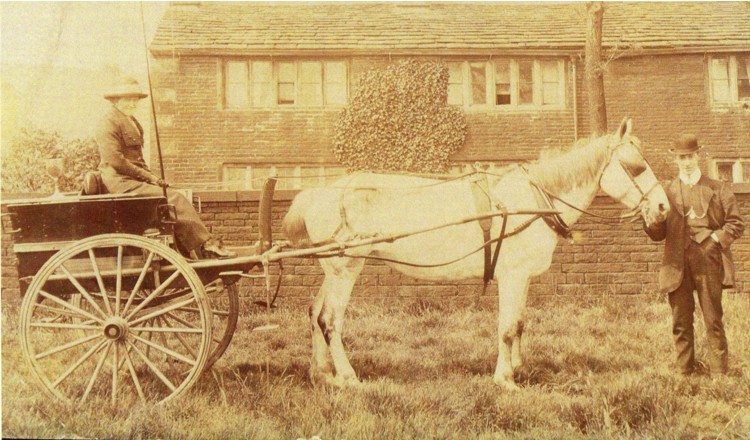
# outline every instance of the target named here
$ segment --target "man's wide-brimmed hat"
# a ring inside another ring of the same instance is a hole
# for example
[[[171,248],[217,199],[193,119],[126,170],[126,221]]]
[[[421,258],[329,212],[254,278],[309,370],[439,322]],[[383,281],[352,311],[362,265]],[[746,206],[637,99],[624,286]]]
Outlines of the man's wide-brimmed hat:
[[[701,150],[703,147],[699,144],[696,136],[691,134],[683,134],[676,138],[673,142],[673,148],[669,149],[670,153],[676,154],[678,155],[695,153]]]
[[[126,97],[134,97],[140,99],[142,99],[148,96],[141,88],[137,80],[130,77],[126,77],[118,84],[112,87],[104,94],[104,98],[109,100]]]

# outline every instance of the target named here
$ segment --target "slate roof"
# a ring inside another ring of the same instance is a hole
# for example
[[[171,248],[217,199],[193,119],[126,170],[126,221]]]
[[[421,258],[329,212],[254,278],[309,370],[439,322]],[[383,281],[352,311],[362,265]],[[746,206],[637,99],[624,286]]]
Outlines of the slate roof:
[[[229,2],[171,4],[165,14],[150,46],[153,54],[173,54],[237,55],[316,52],[390,54],[409,53],[463,54],[505,51],[536,51],[579,52],[585,47],[585,3],[425,2],[391,2],[379,3],[357,2],[285,2],[269,3]],[[681,51],[720,50],[750,50],[750,2],[656,2],[622,3],[605,3],[603,42],[605,47],[628,47],[646,50]]]

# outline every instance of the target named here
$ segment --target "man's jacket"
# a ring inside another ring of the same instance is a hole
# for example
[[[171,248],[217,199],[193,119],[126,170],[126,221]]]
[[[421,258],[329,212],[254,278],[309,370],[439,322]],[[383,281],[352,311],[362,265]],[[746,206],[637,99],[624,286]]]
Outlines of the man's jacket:
[[[652,240],[661,241],[666,239],[665,249],[659,276],[659,287],[662,292],[667,293],[676,290],[681,284],[684,271],[686,241],[690,239],[686,216],[690,208],[685,206],[681,190],[680,178],[676,178],[665,188],[671,208],[666,220],[643,228]],[[709,225],[718,238],[722,259],[722,287],[730,287],[734,285],[734,267],[730,245],[744,233],[744,224],[735,197],[728,184],[702,176],[696,184],[700,192],[701,205],[706,206]],[[717,245],[715,242],[708,245]],[[713,240],[710,236],[707,240]]]
[[[106,173],[114,173],[132,178],[136,180],[150,183],[156,181],[157,177],[150,172],[142,154],[142,148],[144,143],[142,126],[134,118],[129,117],[113,106],[98,124],[95,138],[98,145],[101,159],[99,169]]]

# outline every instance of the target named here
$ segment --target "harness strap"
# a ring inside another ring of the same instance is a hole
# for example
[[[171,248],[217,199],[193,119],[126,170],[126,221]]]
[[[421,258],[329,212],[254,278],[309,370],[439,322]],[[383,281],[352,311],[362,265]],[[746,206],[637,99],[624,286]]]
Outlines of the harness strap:
[[[570,240],[572,237],[572,233],[570,227],[565,222],[559,214],[555,214],[551,215],[546,215],[542,217],[546,224],[555,232],[563,238]],[[549,194],[544,191],[534,182],[530,180],[531,185],[535,190],[535,196],[537,199],[538,204],[546,208],[554,209],[551,198],[550,198]]]
[[[472,179],[470,185],[478,216],[491,211],[491,197],[489,193],[487,176],[478,172]],[[494,269],[492,262],[491,236],[492,218],[485,218],[477,220],[483,232],[484,252],[484,273],[483,280],[485,288],[487,284],[493,277]]]

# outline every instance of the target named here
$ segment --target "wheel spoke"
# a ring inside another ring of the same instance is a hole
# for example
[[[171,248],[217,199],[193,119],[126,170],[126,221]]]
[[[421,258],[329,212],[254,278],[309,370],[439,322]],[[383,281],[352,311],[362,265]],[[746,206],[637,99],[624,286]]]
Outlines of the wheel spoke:
[[[39,360],[51,355],[61,352],[85,343],[95,339],[101,336],[100,334],[94,334],[71,342],[51,349],[44,352],[36,355],[34,359]]]
[[[94,309],[101,314],[102,317],[106,318],[107,314],[103,311],[90,295],[83,287],[78,281],[68,270],[62,263],[59,267],[68,278],[70,281],[87,301],[91,304]]]
[[[118,373],[121,366],[119,359],[119,344],[115,341],[114,347],[112,367],[112,384],[111,401],[113,407],[116,402],[118,378]]]
[[[123,309],[122,314],[125,315],[134,300],[136,295],[140,290],[141,285],[144,280],[155,254],[152,250],[149,254],[137,281],[129,296],[128,300]]]
[[[192,297],[188,299],[171,305],[162,309],[157,310],[149,314],[140,317],[128,323],[132,326],[138,324],[142,322],[168,313],[174,310],[178,309],[196,301],[196,297]]]
[[[94,321],[99,323],[103,323],[103,320],[63,300],[42,290],[39,290],[39,294],[44,297],[73,311]]]
[[[67,329],[88,330],[97,330],[101,327],[88,324],[83,323],[79,324],[70,324],[50,322],[51,323],[45,323],[31,323],[29,327],[42,328]]]
[[[159,327],[133,327],[129,329],[133,331],[146,332],[151,332],[174,333],[190,333],[194,334],[199,333],[203,333],[203,330],[196,328],[187,328],[171,327],[167,328]]]
[[[52,388],[54,388],[73,373],[77,368],[98,351],[104,346],[107,341],[103,339],[101,342],[94,346],[87,352],[75,363],[67,370],[52,383]]]
[[[73,312],[68,310],[60,309],[43,304],[37,304],[36,303],[35,308],[44,310],[50,312],[54,314],[62,315],[72,317],[79,317],[79,315],[74,313]]]
[[[162,283],[152,292],[136,307],[126,316],[126,319],[129,320],[138,312],[142,309],[165,290],[177,277],[181,275],[180,271],[175,271],[170,277]]]
[[[197,362],[182,355],[168,348],[158,344],[135,335],[132,335],[134,339],[139,341],[157,350],[183,362],[192,366],[196,364]]]
[[[154,373],[170,390],[174,392],[177,388],[172,383],[161,371],[157,366],[152,363],[150,359],[141,352],[142,351],[131,342],[129,340],[128,343],[132,348],[142,359],[146,364]]]
[[[177,333],[175,335],[179,341],[195,359],[197,356],[190,345],[186,342],[181,334]],[[159,319],[164,322],[165,325],[170,328],[174,328],[172,326],[165,317],[160,317]],[[196,330],[201,334],[203,330],[197,329],[190,329],[192,333]]]
[[[123,246],[119,244],[117,251],[116,277],[115,303],[115,314],[120,317],[120,302],[122,286],[122,266]]]
[[[104,303],[107,313],[111,315],[112,311],[109,300],[103,280],[96,261],[95,255],[93,249],[89,249],[88,252],[89,258],[91,262],[93,271],[97,280],[98,285],[100,289],[101,294],[104,299]]]
[[[81,399],[81,403],[84,403],[88,396],[90,392],[107,357],[111,347],[114,341],[108,341],[106,348],[102,354],[95,368],[91,378]]]
[[[212,310],[212,313],[217,316],[228,316],[230,312],[224,311]],[[197,308],[182,308],[179,310],[184,311],[196,313],[198,313],[201,311]]]
[[[131,358],[129,354],[130,350],[126,349],[124,358],[132,378],[138,394],[142,402],[146,403],[146,398],[139,380],[137,375]]]

